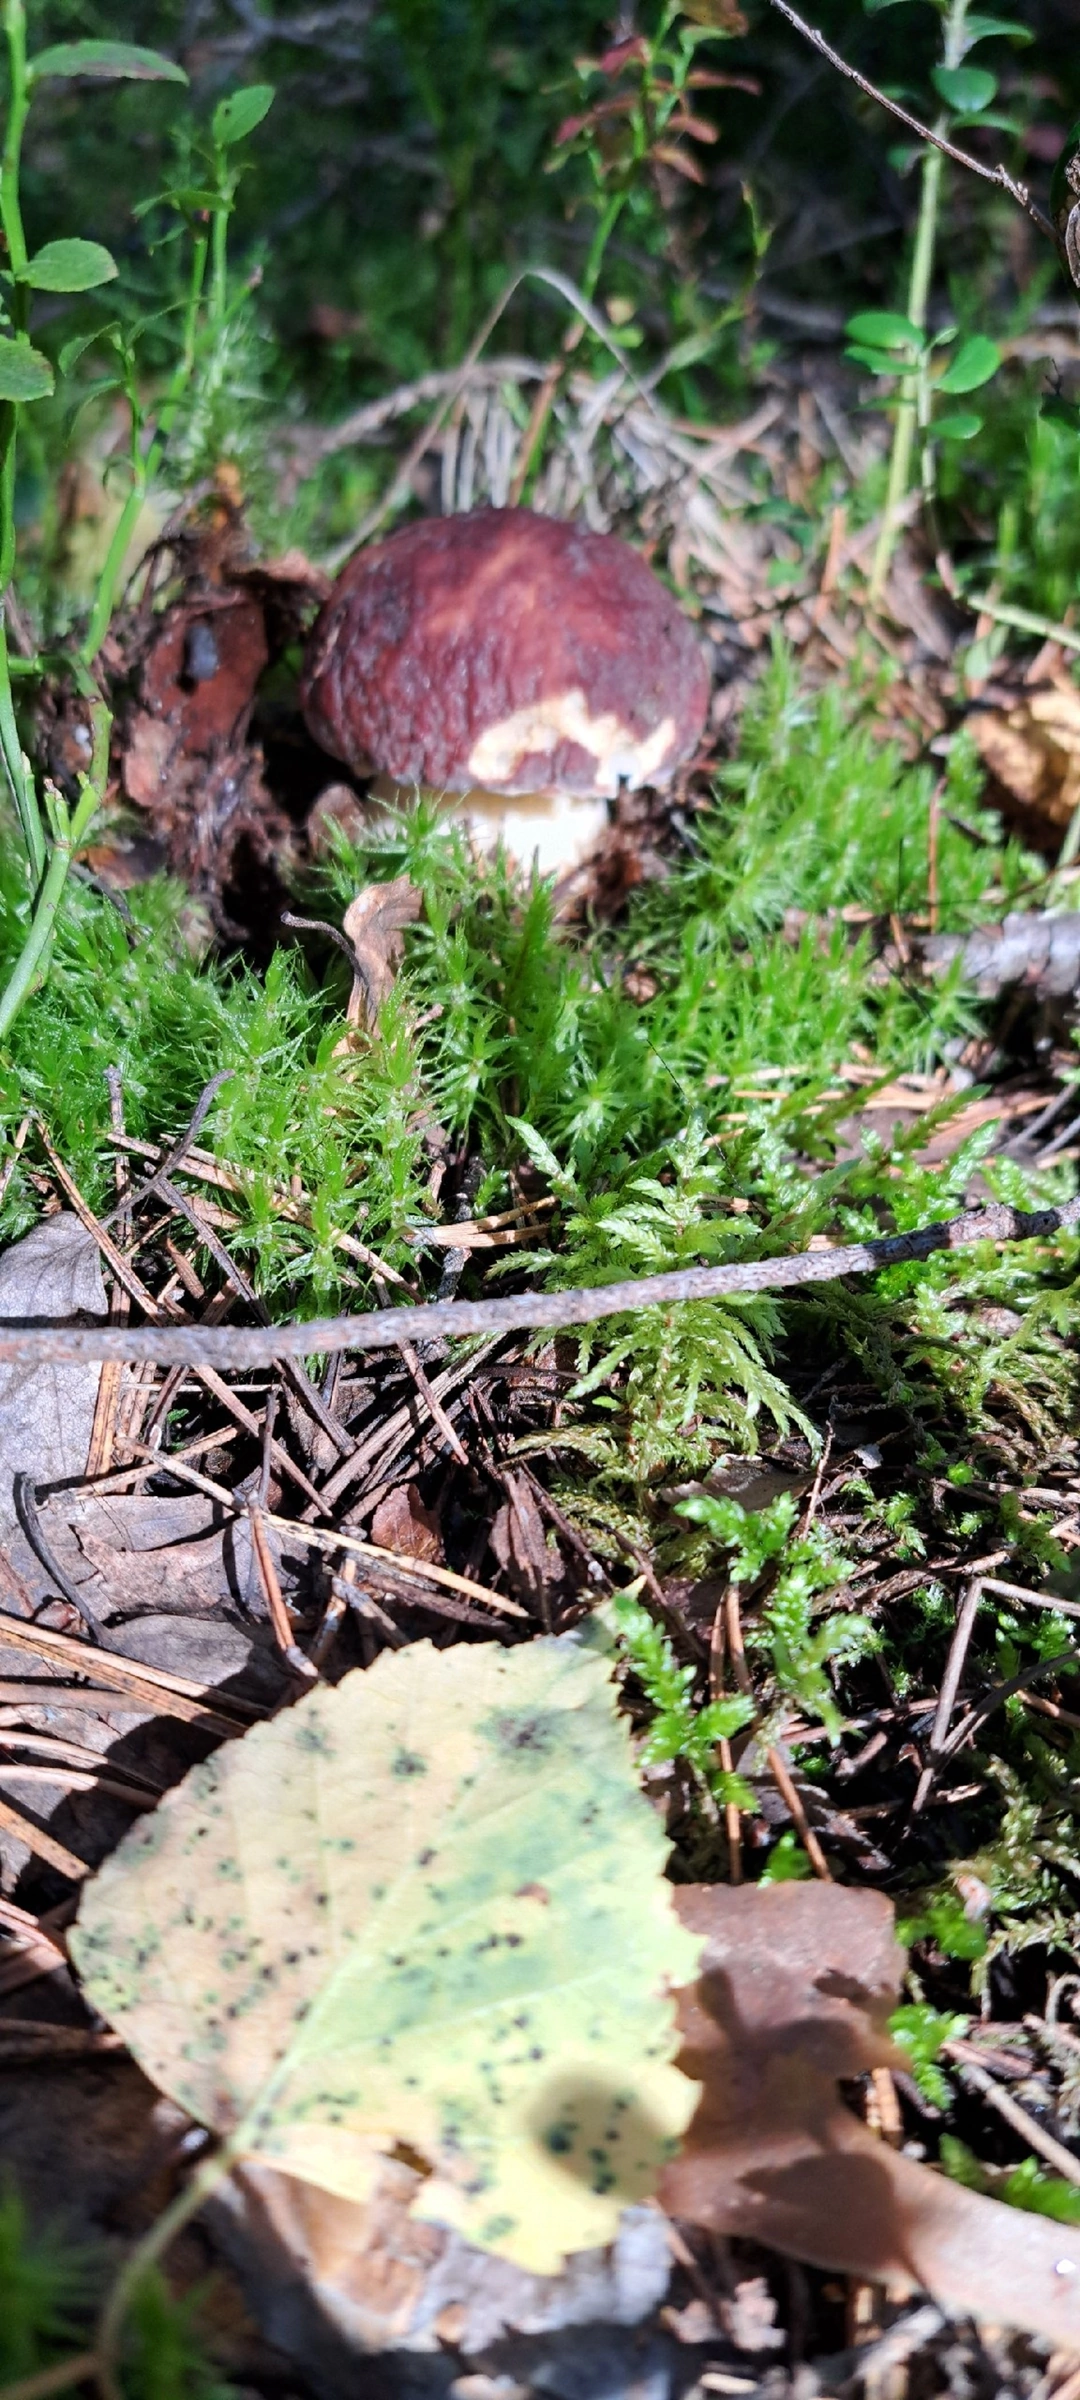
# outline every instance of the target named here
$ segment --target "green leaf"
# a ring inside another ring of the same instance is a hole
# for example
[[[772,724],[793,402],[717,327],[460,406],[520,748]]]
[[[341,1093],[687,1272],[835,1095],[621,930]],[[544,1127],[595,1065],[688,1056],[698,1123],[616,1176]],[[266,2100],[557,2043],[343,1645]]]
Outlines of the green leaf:
[[[69,375],[87,351],[116,332],[117,326],[115,321],[90,332],[74,337],[61,348],[58,361],[58,370],[63,377]]]
[[[221,206],[221,193],[210,186],[177,185],[155,194],[135,204],[132,213],[136,220],[142,220],[157,207],[168,207],[184,212],[209,212]]]
[[[1032,29],[1014,21],[989,16],[973,15],[965,20],[964,35],[968,48],[973,47],[982,40],[994,37],[1006,38],[1021,43],[1029,44],[1036,38]]]
[[[65,78],[88,78],[98,80],[155,80],[187,84],[188,78],[181,66],[154,50],[120,41],[88,39],[54,45],[28,61],[28,80],[35,82],[47,76]]]
[[[54,388],[53,371],[49,361],[23,341],[0,337],[0,401],[20,403],[30,402],[49,396]]]
[[[997,92],[997,78],[987,70],[977,67],[963,66],[952,68],[936,65],[931,70],[931,79],[939,95],[951,109],[967,113],[978,112],[989,106]]]
[[[982,429],[983,419],[975,413],[958,411],[947,415],[933,422],[932,431],[935,439],[965,441],[971,439]]]
[[[215,109],[212,121],[212,137],[219,146],[227,147],[247,137],[265,118],[275,98],[274,86],[266,84],[255,84],[238,90],[222,99]]]
[[[124,1840],[85,1890],[72,1946],[87,1997],[117,2028],[147,2074],[201,2124],[235,2131],[245,2152],[349,2200],[366,2198],[387,2152],[403,2144],[430,2164],[418,2210],[537,2272],[554,2272],[564,2252],[611,2240],[622,2205],[649,2192],[696,2104],[696,2088],[671,2065],[675,2028],[665,1986],[692,1977],[701,1945],[678,1925],[664,1871],[668,1843],[639,1787],[627,1727],[617,1714],[609,1639],[592,1626],[581,1636],[437,1649],[418,1642],[315,1692],[196,1767]]]
[[[869,15],[875,15],[890,7],[902,4],[902,0],[863,0],[864,10]]]
[[[569,1194],[573,1188],[571,1178],[550,1146],[533,1126],[524,1120],[510,1114],[506,1121],[520,1138],[532,1163],[550,1182],[554,1190],[562,1194]]]
[[[985,335],[975,335],[965,340],[937,382],[936,390],[950,395],[967,393],[978,388],[990,380],[1002,363],[999,347]]]
[[[962,114],[953,118],[951,130],[955,132],[971,126],[987,127],[1017,135],[1025,130],[1021,120],[998,109],[988,109],[974,114]]]
[[[758,1880],[764,1884],[809,1880],[812,1876],[811,1864],[794,1831],[789,1828],[780,1835],[769,1856]],[[890,0],[880,0],[880,5],[888,5]]]
[[[967,2033],[969,2020],[966,2016],[941,2012],[926,2003],[900,2005],[889,2017],[889,2033],[894,2042],[907,2053],[910,2071],[923,2097],[935,2108],[945,2111],[951,2106],[953,2094],[938,2061],[945,2044]]]
[[[1080,433],[1080,405],[1056,395],[1042,402],[1038,413],[1041,419],[1066,425],[1073,433]]]
[[[856,345],[845,348],[845,356],[854,362],[864,366],[875,374],[895,377],[903,372],[903,362],[884,351],[868,349]]]
[[[877,311],[859,312],[847,321],[845,331],[848,338],[856,342],[887,350],[923,349],[925,333],[900,313]]]
[[[74,294],[95,289],[117,277],[118,270],[115,260],[104,246],[96,242],[78,238],[64,238],[47,243],[30,259],[25,278],[34,289],[56,293]]]

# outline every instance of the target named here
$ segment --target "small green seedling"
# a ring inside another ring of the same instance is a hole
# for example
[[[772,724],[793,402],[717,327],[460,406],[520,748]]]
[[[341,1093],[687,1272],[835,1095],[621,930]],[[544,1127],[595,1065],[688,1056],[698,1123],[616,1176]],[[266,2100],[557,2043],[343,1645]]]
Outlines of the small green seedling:
[[[727,1578],[761,1597],[760,1619],[747,1633],[748,1646],[768,1650],[777,1685],[836,1738],[842,1719],[826,1668],[862,1658],[877,1646],[879,1637],[867,1617],[851,1612],[821,1614],[821,1603],[853,1572],[853,1564],[819,1528],[795,1535],[796,1502],[784,1493],[761,1512],[749,1512],[732,1500],[702,1492],[678,1504],[678,1513],[704,1527],[727,1554]]]

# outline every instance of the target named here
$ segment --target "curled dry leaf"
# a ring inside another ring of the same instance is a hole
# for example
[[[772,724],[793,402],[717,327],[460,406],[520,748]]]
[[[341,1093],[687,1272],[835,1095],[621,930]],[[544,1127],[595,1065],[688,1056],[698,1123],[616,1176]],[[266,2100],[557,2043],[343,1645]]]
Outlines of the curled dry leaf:
[[[898,2060],[888,2045],[887,2018],[898,1997],[903,1958],[894,1938],[891,1906],[883,1895],[831,1885],[781,1885],[762,1887],[689,1887],[676,1896],[681,1921],[706,1943],[698,1983],[680,1996],[681,2064],[705,2089],[681,2153],[662,2175],[659,2196],[671,2214],[723,2234],[751,2237],[805,2261],[897,2289],[923,2288],[949,2309],[1040,2333],[1062,2348],[1080,2348],[1080,2233],[975,2194],[895,2151],[874,2136],[840,2098],[838,2082]]]
[[[1017,911],[1008,913],[999,923],[976,928],[967,934],[930,936],[921,946],[922,961],[932,974],[949,970],[960,958],[965,983],[973,985],[981,997],[995,997],[1005,990],[1028,989],[1038,1001],[1072,998],[1080,987],[1080,917],[1073,911]]]
[[[366,886],[351,903],[343,919],[344,932],[352,948],[355,964],[354,982],[346,1013],[349,1026],[375,1025],[380,1007],[391,992],[402,954],[404,929],[418,920],[422,904],[421,894],[406,876]]]
[[[233,2148],[351,2201],[369,2198],[386,2154],[403,2148],[429,2167],[417,2210],[537,2273],[555,2272],[564,2253],[611,2240],[625,2202],[647,2195],[693,2108],[693,2088],[669,2062],[675,2036],[665,1986],[692,1973],[700,1945],[677,1923],[663,1869],[667,1845],[639,1785],[600,1634],[589,1630],[517,1648],[413,1645],[318,1691],[195,1768],[123,1842],[87,1890],[71,1948],[91,2003],[112,2022],[150,2078],[198,2121],[232,2137]]]
[[[535,1604],[561,1579],[562,1565],[558,1553],[547,1548],[544,1522],[526,1475],[508,1468],[501,1476],[506,1498],[494,1517],[489,1534],[490,1547],[501,1568],[507,1574],[512,1592],[519,1598]]]
[[[1012,708],[976,711],[967,721],[982,759],[1025,816],[1041,818],[1049,828],[1065,828],[1080,800],[1080,693],[1069,676],[1063,674],[1020,698]]]

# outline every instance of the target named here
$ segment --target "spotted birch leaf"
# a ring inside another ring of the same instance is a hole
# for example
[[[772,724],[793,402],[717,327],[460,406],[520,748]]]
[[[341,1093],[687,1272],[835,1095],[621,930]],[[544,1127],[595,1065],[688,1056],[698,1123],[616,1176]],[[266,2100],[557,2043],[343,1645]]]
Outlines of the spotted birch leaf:
[[[564,2253],[610,2240],[623,2205],[651,2191],[694,2106],[695,2088],[669,2063],[675,2042],[667,1990],[693,1973],[700,1943],[677,1923],[663,1871],[667,1843],[637,1781],[599,1633],[519,1647],[413,1645],[318,1691],[201,1764],[127,1837],[86,1890],[71,1946],[89,2000],[122,2035],[147,2075],[198,2121],[232,2137],[238,2149],[350,2200],[366,2198],[382,2155],[404,2145],[429,2166],[418,2210],[534,2271],[555,2272]]]

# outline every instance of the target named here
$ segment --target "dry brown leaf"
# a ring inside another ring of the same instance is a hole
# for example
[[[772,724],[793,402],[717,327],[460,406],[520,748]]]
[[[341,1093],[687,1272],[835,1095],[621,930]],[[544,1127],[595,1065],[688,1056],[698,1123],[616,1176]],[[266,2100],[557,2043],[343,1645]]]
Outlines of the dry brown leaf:
[[[443,1562],[444,1552],[438,1515],[425,1507],[416,1484],[397,1486],[374,1510],[371,1525],[371,1539],[376,1545],[401,1555],[437,1563]]]
[[[526,1475],[507,1469],[502,1478],[507,1497],[493,1520],[489,1537],[491,1550],[506,1574],[515,1595],[527,1601],[541,1597],[548,1586],[562,1578],[561,1557],[547,1547],[544,1523]]]
[[[982,759],[1000,783],[1021,807],[1056,827],[1066,826],[1080,801],[1080,691],[1065,673],[1027,694],[1008,710],[980,710],[967,720]]]
[[[898,1997],[903,1958],[894,1938],[891,1905],[882,1894],[817,1883],[688,1888],[676,1894],[682,1923],[706,1940],[702,1973],[681,1996],[682,2066],[706,2088],[681,2152],[661,2177],[660,2200],[671,2214],[719,2233],[753,2238],[809,2263],[897,2289],[925,2289],[947,2308],[1042,2334],[1062,2348],[1080,2348],[1080,2233],[973,2193],[879,2141],[841,2100],[838,2083],[896,2061],[888,2043],[887,2018]]]
[[[356,971],[346,1013],[349,1026],[375,1025],[380,1007],[391,992],[402,953],[404,929],[419,919],[423,897],[406,876],[368,886],[357,895],[344,915],[343,928],[354,955]]]

